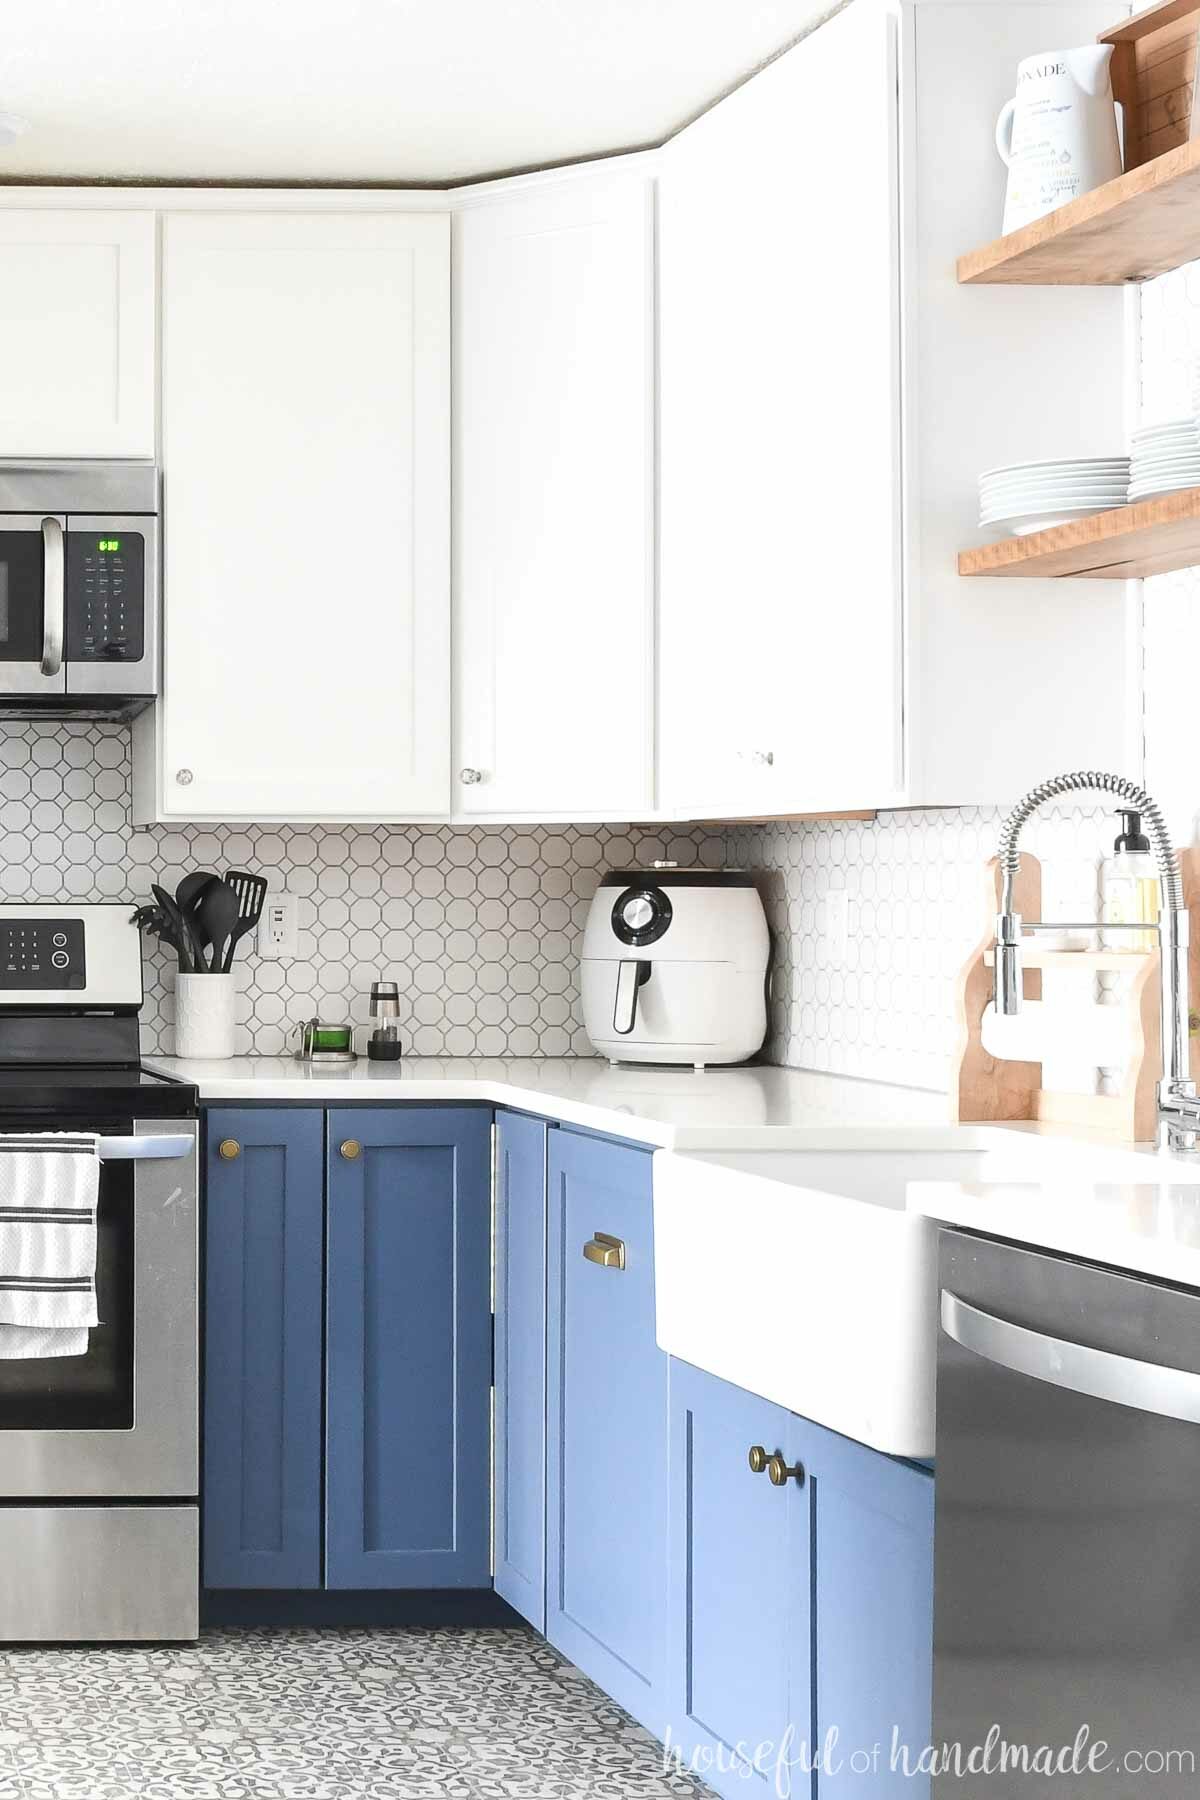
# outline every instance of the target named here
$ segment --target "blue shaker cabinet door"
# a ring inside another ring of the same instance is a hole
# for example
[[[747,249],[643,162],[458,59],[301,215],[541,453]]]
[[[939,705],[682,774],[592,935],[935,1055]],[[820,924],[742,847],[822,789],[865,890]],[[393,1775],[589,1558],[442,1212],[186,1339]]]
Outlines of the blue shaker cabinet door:
[[[666,1357],[655,1341],[651,1154],[557,1128],[550,1133],[548,1236],[550,1287],[548,1318],[548,1431],[546,1635],[557,1648],[656,1735],[662,1735],[661,1670],[665,1598]]]
[[[812,1568],[818,1745],[834,1740],[829,1773],[817,1776],[819,1793],[841,1800],[929,1800],[930,1778],[916,1764],[931,1735],[934,1477],[927,1469],[895,1459],[804,1420],[794,1420],[798,1451],[808,1468],[813,1499],[816,1553]],[[907,1774],[902,1760],[905,1747],[911,1756]]]
[[[696,1774],[719,1794],[753,1800],[809,1793],[809,1778],[798,1762],[811,1740],[811,1662],[809,1618],[810,1518],[807,1493],[792,1480],[773,1486],[762,1462],[777,1452],[790,1462],[792,1417],[786,1410],[676,1359],[670,1361],[669,1571],[667,1681],[669,1766]],[[762,1451],[757,1470],[750,1463],[750,1451]]]
[[[328,1115],[328,1200],[326,1352],[326,1586],[345,1589],[483,1587],[490,1585],[490,1405],[492,1330],[490,1299],[490,1111],[479,1108],[395,1108],[331,1111]]]
[[[321,1585],[321,1313],[323,1270],[323,1112],[318,1109],[218,1109],[207,1113],[204,1369],[203,1580],[211,1588],[315,1588]]]
[[[495,1374],[495,1590],[540,1631],[545,1625],[546,1173],[547,1125],[541,1120],[501,1110],[496,1119]]]

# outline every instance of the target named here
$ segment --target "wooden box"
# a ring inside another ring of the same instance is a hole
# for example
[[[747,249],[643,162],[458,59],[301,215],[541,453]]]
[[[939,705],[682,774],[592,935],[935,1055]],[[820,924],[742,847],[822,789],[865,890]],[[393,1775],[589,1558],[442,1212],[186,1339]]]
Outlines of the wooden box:
[[[1187,142],[1200,128],[1195,106],[1197,47],[1200,36],[1200,0],[1170,0],[1133,16],[1099,37],[1099,42],[1114,45],[1111,79],[1114,98],[1123,106],[1125,118],[1124,164],[1127,172]]]

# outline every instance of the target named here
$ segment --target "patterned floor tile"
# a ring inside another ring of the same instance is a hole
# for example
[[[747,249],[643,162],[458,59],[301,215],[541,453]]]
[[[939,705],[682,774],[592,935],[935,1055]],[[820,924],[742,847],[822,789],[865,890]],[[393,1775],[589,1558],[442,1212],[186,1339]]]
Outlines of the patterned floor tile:
[[[647,1734],[531,1630],[445,1628],[386,1631],[224,1631],[207,1633],[199,1644],[157,1649],[113,1647],[0,1650],[0,1800],[651,1800],[703,1800],[706,1789],[662,1767],[662,1751]]]

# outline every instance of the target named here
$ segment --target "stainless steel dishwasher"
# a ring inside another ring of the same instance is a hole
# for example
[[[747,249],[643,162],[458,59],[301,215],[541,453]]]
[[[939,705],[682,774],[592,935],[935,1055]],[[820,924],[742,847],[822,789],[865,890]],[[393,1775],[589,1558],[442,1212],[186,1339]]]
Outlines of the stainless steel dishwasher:
[[[937,1800],[1016,1800],[1054,1792],[1080,1800],[1173,1799],[1200,1793],[1200,1293],[957,1231],[940,1233],[936,1491],[934,1753],[944,1759],[933,1784]]]

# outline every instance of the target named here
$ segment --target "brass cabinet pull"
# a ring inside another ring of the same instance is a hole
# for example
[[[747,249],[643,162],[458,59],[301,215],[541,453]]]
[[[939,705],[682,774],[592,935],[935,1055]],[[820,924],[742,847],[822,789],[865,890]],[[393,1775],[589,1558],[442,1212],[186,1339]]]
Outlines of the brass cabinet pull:
[[[768,1465],[768,1454],[763,1446],[756,1444],[750,1447],[748,1454],[748,1462],[751,1471],[756,1474],[760,1474],[765,1471]]]
[[[349,1162],[355,1160],[360,1156],[362,1147],[358,1140],[348,1139],[343,1141],[339,1147],[340,1155]]]
[[[586,1260],[601,1266],[623,1270],[626,1265],[625,1246],[623,1240],[604,1232],[597,1231],[583,1246],[583,1255]]]
[[[778,1452],[771,1456],[767,1464],[767,1471],[770,1482],[777,1487],[784,1487],[790,1478],[794,1478],[798,1485],[803,1485],[805,1478],[805,1471],[801,1462],[789,1467],[782,1455]]]
[[[227,1161],[236,1159],[241,1153],[241,1144],[230,1137],[221,1141],[218,1148],[219,1157]]]

